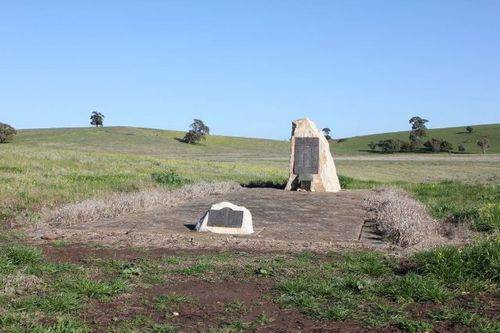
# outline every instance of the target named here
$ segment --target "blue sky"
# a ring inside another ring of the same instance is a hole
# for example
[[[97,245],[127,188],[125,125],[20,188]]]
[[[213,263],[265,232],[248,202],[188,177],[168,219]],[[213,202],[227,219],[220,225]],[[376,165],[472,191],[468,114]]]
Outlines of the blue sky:
[[[151,1],[16,1],[0,1],[0,120],[19,128],[88,126],[90,112],[95,109],[105,114],[105,125],[123,125],[185,130],[194,117],[203,119],[216,134],[284,139],[289,135],[291,119],[307,116],[321,127],[329,126],[336,137],[407,129],[410,116],[419,115],[430,120],[429,127],[437,127],[500,122],[500,1],[406,1],[369,0],[361,1],[281,1],[275,0],[253,1]]]

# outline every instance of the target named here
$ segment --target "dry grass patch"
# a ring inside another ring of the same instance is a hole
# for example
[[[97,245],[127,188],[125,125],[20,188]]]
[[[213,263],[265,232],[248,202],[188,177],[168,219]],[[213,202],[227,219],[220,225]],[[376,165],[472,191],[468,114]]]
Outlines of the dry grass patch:
[[[374,213],[374,217],[378,231],[399,246],[406,247],[414,245],[431,239],[440,238],[439,231],[439,223],[428,214],[424,205],[412,198],[408,193],[401,189],[395,188],[382,188],[371,191],[364,200],[365,207]]]
[[[32,275],[27,275],[22,272],[18,271],[18,272],[4,276],[1,283],[0,295],[4,295],[10,297],[17,295],[23,295],[31,293],[40,290],[44,288],[43,280],[36,276]]]
[[[200,183],[188,185],[178,189],[170,190],[159,188],[150,189],[132,193],[123,193],[113,194],[101,199],[90,199],[64,206],[47,214],[45,221],[54,226],[66,226],[93,222],[107,218],[113,218],[127,213],[131,213],[145,210],[160,206],[168,206],[172,207],[193,199],[204,197],[208,195],[228,193],[239,189],[240,185],[233,182],[221,182],[219,183]]]

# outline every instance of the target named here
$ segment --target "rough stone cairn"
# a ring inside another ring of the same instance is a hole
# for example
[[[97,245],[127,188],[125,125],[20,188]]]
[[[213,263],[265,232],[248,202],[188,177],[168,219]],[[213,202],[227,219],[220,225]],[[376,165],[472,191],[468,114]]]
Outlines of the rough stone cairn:
[[[290,191],[299,190],[318,192],[337,192],[341,189],[334,162],[330,149],[328,141],[311,120],[305,118],[292,121],[291,153],[290,164],[290,174],[288,182],[285,189]]]

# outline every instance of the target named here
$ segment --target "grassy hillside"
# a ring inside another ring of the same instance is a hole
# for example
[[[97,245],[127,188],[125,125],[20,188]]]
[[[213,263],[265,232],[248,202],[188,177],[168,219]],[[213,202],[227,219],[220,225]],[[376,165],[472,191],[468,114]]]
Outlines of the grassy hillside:
[[[490,124],[488,125],[481,125],[473,126],[474,130],[471,134],[466,132],[465,127],[458,127],[435,129],[430,129],[426,139],[437,138],[444,139],[452,143],[455,151],[458,151],[458,145],[463,144],[466,149],[465,153],[472,154],[482,153],[476,144],[480,137],[487,136],[491,143],[491,147],[488,153],[500,153],[500,124]],[[398,139],[408,141],[409,137],[409,131],[385,133],[350,138],[340,143],[334,142],[332,145],[333,151],[338,154],[370,154],[368,145],[371,141],[376,142],[385,139]]]
[[[282,158],[290,153],[288,142],[272,140],[219,136],[209,136],[206,141],[194,145],[182,143],[178,140],[184,136],[185,132],[127,127],[105,127],[103,128],[68,128],[29,130],[21,130],[14,143],[21,145],[27,144],[31,146],[48,148],[53,147],[60,149],[77,149],[81,151],[117,152],[162,157],[209,159],[220,161],[248,159],[267,159]]]
[[[146,154],[152,156],[205,159],[213,159],[219,161],[231,161],[245,159],[258,159],[273,160],[287,158],[289,153],[289,145],[287,141],[220,136],[210,136],[206,141],[196,145],[187,145],[175,139],[183,138],[184,132],[127,127],[107,127],[103,128],[68,128],[28,130],[20,131],[15,143],[35,146],[52,147],[74,149],[89,151],[102,151]],[[474,125],[474,132],[470,134],[465,131],[465,127],[458,127],[438,129],[430,129],[427,138],[441,138],[449,141],[453,144],[455,153],[460,143],[466,147],[466,154],[477,154],[481,153],[476,144],[480,137],[487,136],[492,144],[488,154],[500,154],[500,124]],[[348,138],[340,143],[333,141],[331,145],[334,153],[338,155],[373,155],[368,148],[368,143],[390,138],[404,140],[408,140],[408,131],[385,133]]]

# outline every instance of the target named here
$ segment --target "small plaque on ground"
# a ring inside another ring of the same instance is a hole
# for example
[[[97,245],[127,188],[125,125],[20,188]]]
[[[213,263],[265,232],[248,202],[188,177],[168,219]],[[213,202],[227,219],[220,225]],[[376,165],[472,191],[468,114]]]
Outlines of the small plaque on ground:
[[[319,169],[319,139],[315,137],[296,137],[295,140],[294,163],[294,174],[317,174]]]
[[[225,207],[219,210],[214,210],[212,208],[209,212],[207,226],[212,227],[240,228],[242,227],[243,219],[243,211],[236,211],[230,208]]]

